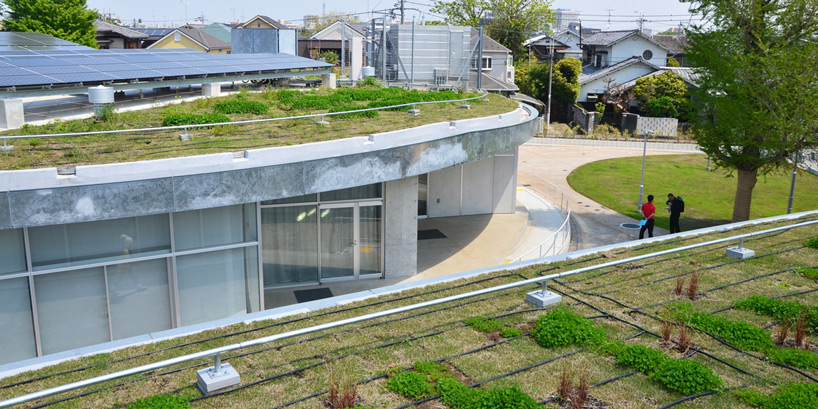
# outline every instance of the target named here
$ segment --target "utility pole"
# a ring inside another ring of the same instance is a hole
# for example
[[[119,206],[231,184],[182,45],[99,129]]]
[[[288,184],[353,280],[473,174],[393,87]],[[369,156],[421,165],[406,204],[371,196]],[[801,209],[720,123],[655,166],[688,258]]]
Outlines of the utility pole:
[[[401,21],[400,19],[401,24],[404,24],[404,20],[405,4],[405,0],[400,0],[400,7]]]
[[[549,58],[549,83],[547,104],[546,117],[545,132],[545,136],[547,136],[549,131],[550,123],[551,104],[552,84],[553,67],[554,61],[553,57],[554,49],[554,39],[552,34],[551,39],[551,44]]]
[[[478,47],[477,70],[477,90],[479,91],[482,87],[482,62],[483,40],[483,27],[482,22],[479,27]]]
[[[792,210],[794,196],[794,192],[797,173],[798,154],[796,151],[793,155],[793,171],[791,185],[790,193],[787,211],[787,214],[791,214]]]

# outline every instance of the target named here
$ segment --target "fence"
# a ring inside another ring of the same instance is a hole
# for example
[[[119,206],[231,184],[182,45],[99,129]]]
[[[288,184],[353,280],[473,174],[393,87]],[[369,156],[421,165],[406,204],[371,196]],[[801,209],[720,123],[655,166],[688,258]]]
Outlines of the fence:
[[[543,199],[550,202],[559,208],[560,212],[564,215],[564,220],[558,230],[537,246],[528,251],[521,256],[514,260],[514,262],[539,258],[558,254],[565,250],[570,241],[571,231],[570,223],[571,211],[570,201],[564,193],[557,186],[541,177],[535,175],[533,183],[529,188],[539,195]]]
[[[635,256],[571,270],[523,280],[432,300],[326,323],[211,349],[96,377],[58,386],[6,400],[0,402],[0,408],[4,408],[76,389],[172,366],[181,363],[207,358],[215,358],[216,361],[220,361],[221,354],[324,330],[361,322],[477,296],[540,283],[545,291],[548,280],[635,262],[646,259],[723,243],[736,242],[743,243],[744,239],[761,235],[817,224],[818,219],[804,222],[689,245]]]

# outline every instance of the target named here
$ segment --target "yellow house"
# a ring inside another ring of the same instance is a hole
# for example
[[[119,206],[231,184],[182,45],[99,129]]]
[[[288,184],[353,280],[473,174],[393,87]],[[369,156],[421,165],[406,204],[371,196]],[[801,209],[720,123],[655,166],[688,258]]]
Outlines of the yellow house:
[[[288,29],[288,27],[281,23],[267,16],[257,15],[246,22],[238,26],[238,28],[243,29]]]
[[[197,28],[185,26],[176,29],[149,46],[148,49],[163,49],[182,48],[193,49],[213,54],[231,54],[231,44],[223,41]]]

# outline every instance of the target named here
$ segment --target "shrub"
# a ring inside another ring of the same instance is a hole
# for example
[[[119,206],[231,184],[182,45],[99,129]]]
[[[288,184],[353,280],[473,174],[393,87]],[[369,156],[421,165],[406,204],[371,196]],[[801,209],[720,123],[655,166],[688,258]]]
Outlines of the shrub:
[[[374,86],[381,87],[382,85],[380,81],[377,78],[373,77],[368,77],[358,83],[358,86]]]
[[[501,323],[496,319],[489,319],[482,317],[473,317],[463,321],[474,329],[481,332],[495,332],[499,331],[503,328]]]
[[[804,243],[804,246],[818,249],[818,237],[816,237],[809,240]]]
[[[808,330],[813,333],[818,333],[818,307],[808,307],[796,302],[787,301],[783,301],[779,299],[769,299],[762,296],[756,295],[737,301],[734,305],[736,308],[753,311],[761,315],[771,316],[782,322],[795,323],[800,315],[805,314],[808,325]]]
[[[818,279],[818,269],[809,267],[803,267],[796,269],[796,272],[806,277],[813,279]]]
[[[140,399],[128,405],[128,409],[179,409],[190,408],[189,397],[185,396],[160,394]]]
[[[498,388],[486,390],[469,387],[452,378],[444,378],[438,384],[437,391],[441,394],[443,403],[454,409],[510,408],[521,409],[528,409],[541,408],[543,406],[521,390],[516,386],[509,388]]]
[[[715,374],[706,366],[698,362],[690,360],[679,360],[667,359],[650,374],[649,378],[661,383],[667,388],[678,392],[684,395],[691,395],[707,391],[721,389],[724,385],[720,377]]]
[[[814,370],[818,369],[818,355],[810,351],[790,348],[776,348],[769,351],[768,350],[767,357],[775,361],[803,369]]]
[[[693,313],[690,317],[690,323],[725,340],[730,343],[740,348],[755,351],[763,352],[769,350],[774,345],[769,334],[766,330],[744,322],[734,321],[704,313]]]
[[[787,384],[779,386],[770,396],[766,396],[758,392],[752,391],[741,391],[736,393],[740,399],[749,405],[766,409],[805,409],[818,407],[818,384]]]
[[[430,396],[434,393],[434,389],[427,381],[427,376],[419,372],[411,371],[405,371],[391,378],[387,382],[387,389],[411,399],[417,399]]]
[[[622,348],[617,355],[617,364],[626,366],[634,369],[646,374],[649,374],[655,371],[657,367],[665,361],[671,359],[664,355],[661,351],[651,348],[639,345],[632,345]]]
[[[232,100],[228,101],[224,101],[217,103],[214,107],[214,112],[225,114],[248,114],[263,115],[268,112],[268,106],[258,101],[236,100]]]
[[[230,118],[224,115],[211,113],[205,114],[171,114],[164,117],[162,124],[164,126],[176,126],[189,125],[202,124],[219,123],[230,122]]]
[[[517,328],[511,327],[505,327],[500,331],[500,335],[505,338],[511,338],[523,335],[523,331]]]
[[[603,343],[606,338],[606,334],[602,329],[595,327],[591,321],[564,308],[560,308],[551,311],[541,317],[536,321],[535,326],[531,333],[540,345],[547,348],[571,345],[571,344],[588,345],[597,345]]]
[[[445,364],[428,361],[417,361],[414,366],[415,370],[422,373],[426,374],[432,380],[436,382],[441,379],[448,377],[452,377],[452,375]]]

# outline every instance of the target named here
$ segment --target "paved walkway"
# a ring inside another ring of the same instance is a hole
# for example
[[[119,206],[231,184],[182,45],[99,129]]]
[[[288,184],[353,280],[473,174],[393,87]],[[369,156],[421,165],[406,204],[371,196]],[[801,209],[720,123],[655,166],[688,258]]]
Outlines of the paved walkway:
[[[571,251],[584,249],[638,239],[638,229],[629,229],[621,227],[621,223],[638,223],[635,203],[632,217],[620,214],[574,191],[567,183],[567,177],[570,172],[584,164],[600,160],[622,157],[642,156],[641,144],[633,144],[631,149],[618,147],[590,146],[585,141],[579,142],[583,146],[562,145],[565,140],[560,140],[558,145],[547,145],[536,139],[520,147],[520,157],[518,167],[518,184],[534,184],[534,175],[539,176],[555,184],[568,196],[572,203],[572,238]],[[680,150],[652,150],[649,143],[648,155],[686,154],[693,153],[688,145],[673,144]],[[668,234],[667,230],[656,227],[654,235]],[[605,141],[598,141],[600,145],[605,145]]]

